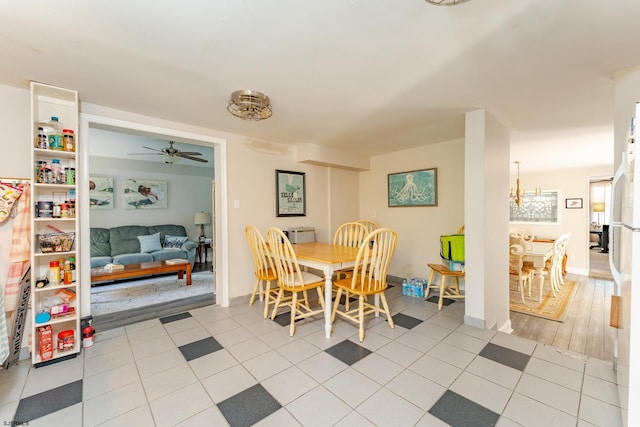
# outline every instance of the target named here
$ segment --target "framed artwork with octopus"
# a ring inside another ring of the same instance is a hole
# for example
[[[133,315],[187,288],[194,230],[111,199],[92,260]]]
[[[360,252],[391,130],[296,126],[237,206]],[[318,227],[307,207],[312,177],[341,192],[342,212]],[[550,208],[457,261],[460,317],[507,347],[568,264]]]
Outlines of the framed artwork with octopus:
[[[437,206],[437,168],[426,169],[404,172],[388,174],[388,207],[433,206]]]

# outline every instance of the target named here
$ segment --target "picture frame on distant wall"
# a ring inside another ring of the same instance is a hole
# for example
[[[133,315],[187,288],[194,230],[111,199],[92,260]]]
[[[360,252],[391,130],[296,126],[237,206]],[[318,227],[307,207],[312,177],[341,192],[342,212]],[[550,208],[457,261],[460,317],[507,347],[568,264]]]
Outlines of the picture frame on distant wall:
[[[437,206],[437,168],[426,169],[395,173],[388,174],[388,207],[395,207],[432,206]]]
[[[98,210],[103,209],[114,209],[114,179],[111,177],[89,177],[89,193],[90,209]]]
[[[125,209],[129,210],[136,209],[152,209],[167,208],[167,199],[168,195],[167,188],[167,181],[162,181],[142,179],[132,179],[130,178],[125,180],[123,193]]]
[[[284,170],[276,170],[276,217],[285,217],[306,216],[306,190],[305,173],[301,172],[288,171]]]
[[[565,208],[568,209],[582,209],[583,207],[583,199],[581,198],[569,198],[565,199]]]

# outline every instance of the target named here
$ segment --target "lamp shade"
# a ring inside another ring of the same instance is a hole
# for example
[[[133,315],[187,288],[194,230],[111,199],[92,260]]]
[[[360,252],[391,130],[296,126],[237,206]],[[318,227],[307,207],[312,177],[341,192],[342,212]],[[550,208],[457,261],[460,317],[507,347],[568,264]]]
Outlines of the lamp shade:
[[[211,221],[210,214],[205,212],[196,212],[195,215],[194,220],[194,224],[197,225],[210,224]]]
[[[603,202],[594,202],[593,205],[593,212],[597,212],[597,213],[606,211],[605,210],[605,203]]]

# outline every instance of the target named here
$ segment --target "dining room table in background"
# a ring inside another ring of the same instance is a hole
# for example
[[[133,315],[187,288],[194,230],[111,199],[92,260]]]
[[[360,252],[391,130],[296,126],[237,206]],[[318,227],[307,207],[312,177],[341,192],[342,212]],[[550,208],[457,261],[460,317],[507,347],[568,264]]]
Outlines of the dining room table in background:
[[[538,300],[541,301],[542,299],[544,280],[544,276],[543,272],[547,261],[553,256],[553,249],[554,245],[553,241],[532,241],[525,249],[523,260],[532,262],[536,270],[536,274],[538,281],[539,296]],[[550,285],[554,297],[557,295],[552,285]]]
[[[333,275],[336,270],[354,267],[359,248],[355,247],[336,245],[331,243],[315,242],[292,244],[300,266],[321,270],[325,278],[324,298],[325,296],[324,306],[325,328],[326,337],[330,339],[332,326],[331,321]]]

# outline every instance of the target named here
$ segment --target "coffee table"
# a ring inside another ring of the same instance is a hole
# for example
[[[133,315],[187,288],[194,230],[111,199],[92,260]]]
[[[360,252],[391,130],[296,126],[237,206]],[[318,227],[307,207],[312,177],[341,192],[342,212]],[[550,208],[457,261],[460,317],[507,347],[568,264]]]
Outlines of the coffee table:
[[[97,282],[131,278],[140,276],[157,274],[174,272],[178,272],[178,279],[183,279],[186,272],[186,286],[192,285],[191,270],[191,264],[187,261],[184,263],[168,263],[165,261],[155,261],[142,263],[125,265],[124,269],[108,272],[101,268],[92,269],[91,274],[91,283]]]

